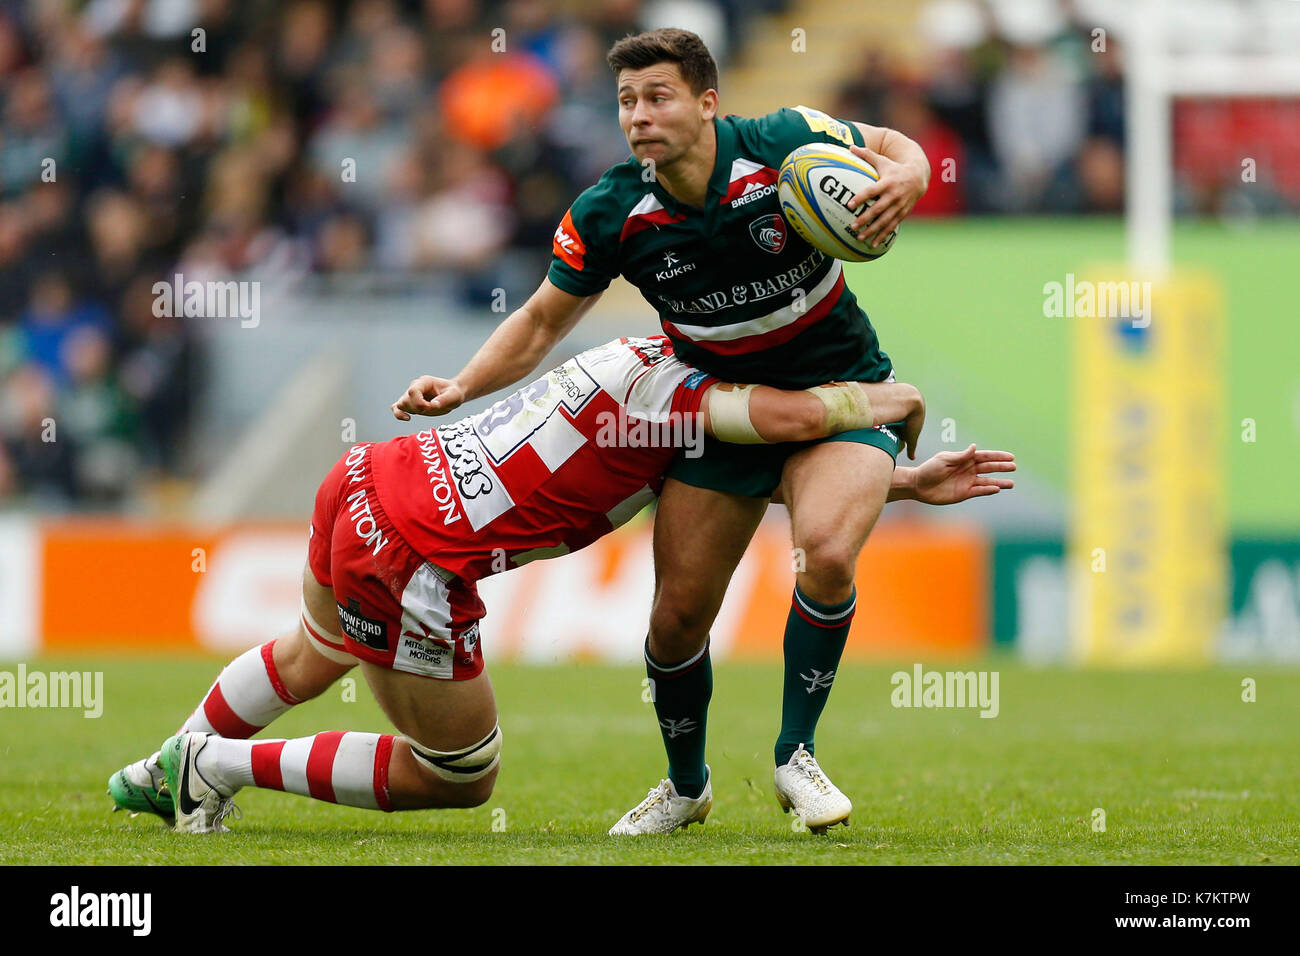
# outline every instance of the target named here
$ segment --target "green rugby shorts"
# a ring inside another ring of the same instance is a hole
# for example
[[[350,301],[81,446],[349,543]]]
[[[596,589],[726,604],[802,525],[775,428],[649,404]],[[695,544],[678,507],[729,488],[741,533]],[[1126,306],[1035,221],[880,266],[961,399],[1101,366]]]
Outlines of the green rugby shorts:
[[[902,421],[870,428],[847,431],[818,441],[771,444],[736,444],[719,441],[711,436],[704,436],[703,453],[693,458],[678,454],[668,472],[668,477],[696,487],[760,498],[770,497],[780,483],[785,462],[791,455],[820,442],[846,441],[878,447],[896,461],[902,447]]]

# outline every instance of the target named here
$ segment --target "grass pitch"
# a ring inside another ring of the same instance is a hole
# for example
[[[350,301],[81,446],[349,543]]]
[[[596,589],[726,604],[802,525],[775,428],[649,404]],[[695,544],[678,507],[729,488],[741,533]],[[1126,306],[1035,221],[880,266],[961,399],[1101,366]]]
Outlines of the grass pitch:
[[[237,799],[244,813],[229,835],[196,838],[173,834],[152,817],[110,814],[105,782],[112,771],[156,747],[193,707],[220,665],[215,660],[112,658],[29,661],[28,670],[104,670],[105,708],[99,720],[68,710],[0,709],[0,862],[58,864],[296,864],[577,863],[893,864],[1300,863],[1300,673],[1254,668],[1155,674],[1038,671],[996,660],[977,665],[1000,671],[1000,714],[983,720],[976,710],[895,709],[890,702],[892,667],[844,666],[816,742],[820,761],[856,805],[851,825],[820,837],[796,831],[771,794],[771,745],[779,723],[780,666],[719,663],[709,727],[715,801],[708,824],[663,838],[615,842],[605,830],[661,778],[664,760],[651,705],[641,702],[641,671],[597,666],[493,667],[506,744],[497,791],[486,806],[472,810],[379,814],[273,792],[244,790]],[[351,703],[340,685],[282,718],[260,736],[298,736],[329,729],[390,730],[360,678]],[[1257,702],[1242,702],[1242,678],[1257,681]],[[1097,808],[1105,813],[1105,831],[1093,828]]]

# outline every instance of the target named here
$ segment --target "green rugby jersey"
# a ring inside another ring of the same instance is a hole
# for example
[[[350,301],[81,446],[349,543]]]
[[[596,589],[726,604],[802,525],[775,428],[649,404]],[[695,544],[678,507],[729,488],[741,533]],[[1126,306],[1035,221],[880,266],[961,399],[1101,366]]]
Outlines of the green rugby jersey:
[[[633,156],[610,169],[572,204],[556,231],[548,277],[558,288],[580,297],[599,293],[618,275],[626,276],[656,311],[682,359],[725,380],[803,389],[833,379],[875,381],[886,379],[892,368],[866,315],[844,282],[841,263],[805,243],[783,219],[777,195],[778,170],[788,153],[807,143],[864,144],[857,127],[800,105],[754,119],[730,115],[714,119],[717,154],[704,209],[677,202]]]

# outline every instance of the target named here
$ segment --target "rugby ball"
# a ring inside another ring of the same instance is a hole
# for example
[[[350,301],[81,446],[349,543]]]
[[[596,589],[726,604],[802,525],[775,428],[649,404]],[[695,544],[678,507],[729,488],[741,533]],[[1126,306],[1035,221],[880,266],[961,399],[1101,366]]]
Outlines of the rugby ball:
[[[855,208],[850,206],[851,197],[880,178],[872,164],[842,147],[828,144],[808,144],[793,151],[785,159],[778,174],[778,196],[782,212],[793,229],[807,242],[829,256],[846,261],[868,261],[876,259],[888,252],[897,237],[897,227],[877,248],[870,247],[871,238],[859,240],[851,225],[856,216],[875,200]]]

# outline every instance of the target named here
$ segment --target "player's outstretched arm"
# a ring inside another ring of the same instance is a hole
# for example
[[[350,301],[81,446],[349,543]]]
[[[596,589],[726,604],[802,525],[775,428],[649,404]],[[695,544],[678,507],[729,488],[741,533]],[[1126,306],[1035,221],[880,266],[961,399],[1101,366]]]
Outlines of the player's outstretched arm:
[[[980,450],[973,444],[961,452],[940,452],[917,467],[901,466],[895,469],[888,500],[915,500],[934,505],[954,504],[975,497],[992,495],[1014,487],[1013,479],[997,476],[1016,470],[1015,457],[1010,451]]]
[[[909,456],[914,458],[915,446],[924,422],[925,402],[917,387],[904,383],[848,383],[838,382],[803,390],[785,390],[767,386],[743,386],[727,383],[713,386],[706,393],[701,405],[708,433],[722,440],[748,444],[814,440],[844,431],[903,421],[905,440]]]
[[[413,414],[433,416],[446,414],[464,402],[515,383],[534,371],[546,355],[599,299],[600,293],[586,297],[575,296],[560,289],[545,279],[530,299],[502,322],[455,378],[447,379],[426,375],[413,380],[405,393],[392,406],[393,415],[406,422]]]

